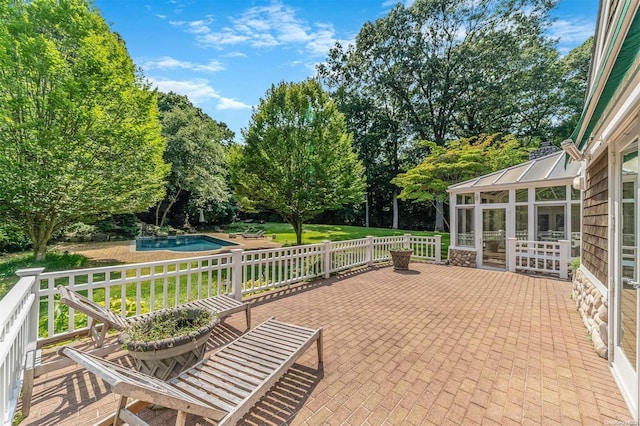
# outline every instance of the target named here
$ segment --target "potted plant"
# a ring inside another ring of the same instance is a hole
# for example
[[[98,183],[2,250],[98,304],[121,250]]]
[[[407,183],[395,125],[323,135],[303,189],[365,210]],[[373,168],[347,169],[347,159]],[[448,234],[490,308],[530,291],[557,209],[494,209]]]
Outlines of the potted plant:
[[[155,312],[136,322],[123,331],[119,338],[119,342],[134,360],[136,370],[166,380],[176,376],[202,359],[206,349],[206,343],[211,334],[212,330],[219,321],[219,315],[208,310],[193,308],[182,308],[178,307]]]
[[[389,249],[394,270],[408,270],[409,265],[411,256],[413,251],[409,248],[401,247],[393,247]]]

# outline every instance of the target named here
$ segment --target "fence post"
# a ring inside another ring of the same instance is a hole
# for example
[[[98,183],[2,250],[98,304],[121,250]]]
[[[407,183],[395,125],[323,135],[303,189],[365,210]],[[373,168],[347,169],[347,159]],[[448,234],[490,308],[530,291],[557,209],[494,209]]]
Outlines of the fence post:
[[[440,235],[435,235],[435,260],[436,264],[440,264],[441,262],[441,240],[442,236]]]
[[[44,267],[21,269],[15,272],[20,277],[34,276],[34,281],[31,288],[31,293],[33,293],[35,297],[33,305],[31,307],[29,315],[29,327],[28,338],[29,346],[33,346],[34,350],[38,336],[39,314],[39,309],[40,305],[39,294],[40,285],[39,276],[44,270]]]
[[[404,234],[403,237],[403,247],[404,249],[408,249],[412,247],[410,247],[411,236],[413,235],[409,234]]]
[[[570,240],[559,240],[558,242],[560,246],[559,275],[561,279],[568,279],[568,265],[570,257]]]
[[[511,273],[516,271],[516,246],[517,238],[513,237],[509,237],[507,240],[507,255],[508,269]]]
[[[233,296],[236,300],[241,301],[242,299],[242,280],[243,282],[242,273],[242,265],[243,249],[232,249],[230,250],[232,257],[232,280]]]
[[[367,236],[366,238],[367,242],[366,251],[366,258],[367,264],[368,266],[372,266],[374,262],[374,237],[372,236]]]
[[[322,240],[323,248],[323,260],[324,278],[326,279],[330,278],[331,270],[331,240]]]

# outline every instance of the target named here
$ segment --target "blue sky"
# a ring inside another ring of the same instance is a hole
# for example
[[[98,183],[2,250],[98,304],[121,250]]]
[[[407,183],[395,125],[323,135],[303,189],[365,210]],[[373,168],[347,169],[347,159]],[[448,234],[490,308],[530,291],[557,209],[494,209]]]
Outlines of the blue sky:
[[[251,110],[272,84],[282,81],[301,81],[314,74],[314,66],[325,59],[328,51],[337,41],[346,43],[354,39],[363,23],[377,19],[385,15],[397,1],[392,0],[137,0],[93,0],[112,30],[121,34],[135,63],[142,68],[144,75],[163,92],[173,91],[185,95],[214,119],[224,122],[236,133],[236,140],[241,141],[240,129],[248,126]],[[557,20],[550,35],[559,38],[559,50],[564,53],[580,44],[594,33],[598,4],[597,0],[563,0],[555,13]]]

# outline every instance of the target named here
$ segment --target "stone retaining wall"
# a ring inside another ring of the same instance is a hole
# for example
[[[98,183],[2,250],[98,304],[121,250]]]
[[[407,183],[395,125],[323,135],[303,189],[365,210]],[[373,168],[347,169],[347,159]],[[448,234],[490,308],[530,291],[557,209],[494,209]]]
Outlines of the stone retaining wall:
[[[458,266],[476,268],[477,266],[477,261],[476,259],[477,255],[476,251],[449,248],[449,263],[454,266]]]
[[[606,299],[584,273],[579,269],[573,277],[573,298],[576,303],[577,310],[580,314],[592,340],[596,353],[603,358],[608,359],[608,353],[607,347],[608,337],[608,302]]]

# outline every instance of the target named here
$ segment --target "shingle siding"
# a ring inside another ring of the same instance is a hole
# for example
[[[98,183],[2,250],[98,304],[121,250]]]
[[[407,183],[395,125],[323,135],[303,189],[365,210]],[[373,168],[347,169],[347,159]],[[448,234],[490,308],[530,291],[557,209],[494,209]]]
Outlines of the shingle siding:
[[[586,189],[583,204],[583,232],[582,263],[603,285],[608,286],[608,170],[608,157],[604,155],[591,163],[586,171]]]

